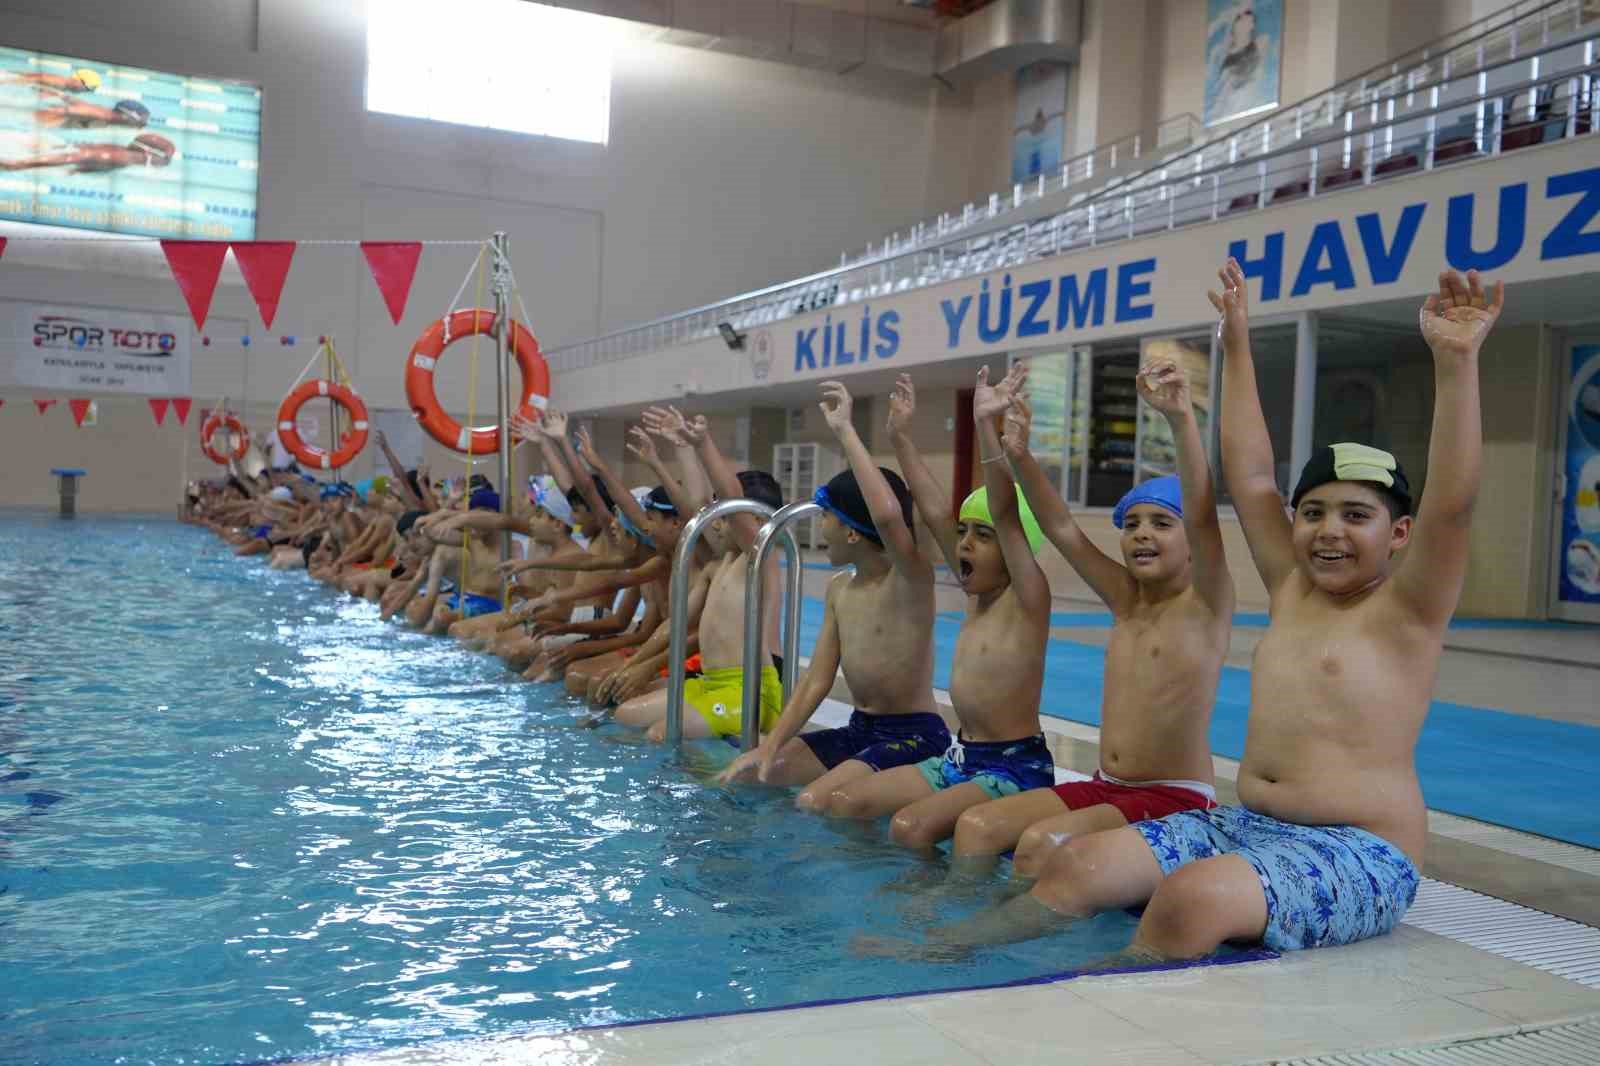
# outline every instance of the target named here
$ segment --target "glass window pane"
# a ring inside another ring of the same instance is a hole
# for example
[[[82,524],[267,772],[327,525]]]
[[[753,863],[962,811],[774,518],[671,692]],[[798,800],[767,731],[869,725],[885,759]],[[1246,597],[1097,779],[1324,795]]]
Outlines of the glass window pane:
[[[1421,499],[1434,401],[1434,365],[1425,343],[1415,329],[1396,329],[1386,324],[1318,319],[1318,365],[1313,447],[1348,441],[1373,445],[1393,453],[1407,474],[1415,499]]]
[[[1141,366],[1160,360],[1174,360],[1187,375],[1194,410],[1202,442],[1206,440],[1211,410],[1210,383],[1210,334],[1199,334],[1185,337],[1147,338],[1142,345]],[[1177,473],[1176,443],[1166,417],[1141,400],[1139,406],[1138,477],[1139,481]]]
[[[1112,507],[1133,485],[1138,404],[1135,382],[1139,360],[1138,350],[1096,351],[1092,359],[1088,435],[1088,464],[1086,504],[1092,507]]]
[[[446,7],[423,0],[373,0],[369,3],[367,105],[370,110],[460,124],[606,144],[609,133],[609,96],[613,30],[608,19],[519,0],[460,0]],[[480,52],[440,50],[437,42],[458,36],[460,25],[491,27],[497,48],[520,59],[512,68],[485,59]]]
[[[1030,450],[1057,492],[1061,492],[1065,450],[1067,441],[1067,417],[1066,406],[1074,355],[1069,352],[1015,356],[1015,361],[1028,363],[1029,375],[1025,389],[1032,411],[1032,420],[1029,440]]]
[[[1296,348],[1296,326],[1288,324],[1252,328],[1250,336],[1259,396],[1274,454],[1276,479],[1280,493],[1287,499],[1291,477],[1299,472],[1289,470],[1292,444],[1294,379]],[[1212,472],[1217,485],[1219,502],[1230,502],[1223,471],[1217,469]],[[1214,398],[1215,417],[1224,418],[1221,393]]]

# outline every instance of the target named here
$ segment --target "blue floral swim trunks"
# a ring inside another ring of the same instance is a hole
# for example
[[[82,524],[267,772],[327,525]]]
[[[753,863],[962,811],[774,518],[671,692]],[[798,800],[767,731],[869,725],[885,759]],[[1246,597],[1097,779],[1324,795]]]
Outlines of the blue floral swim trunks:
[[[1231,853],[1247,860],[1259,876],[1266,900],[1267,920],[1262,943],[1271,950],[1286,951],[1351,943],[1391,931],[1414,900],[1419,880],[1417,868],[1403,852],[1376,834],[1351,826],[1307,826],[1282,821],[1236,806],[1184,811],[1161,819],[1134,823],[1155,855],[1165,875],[1191,862]]]
[[[970,781],[979,785],[991,800],[1035,788],[1048,787],[1054,783],[1053,757],[1042,733],[1026,738],[995,742],[979,742],[954,739],[943,755],[937,755],[914,764],[936,792]]]

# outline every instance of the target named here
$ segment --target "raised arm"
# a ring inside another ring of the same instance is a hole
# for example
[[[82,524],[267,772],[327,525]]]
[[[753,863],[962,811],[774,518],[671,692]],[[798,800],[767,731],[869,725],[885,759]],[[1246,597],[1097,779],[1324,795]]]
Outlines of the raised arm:
[[[949,568],[958,572],[956,521],[951,516],[947,491],[931,473],[910,437],[910,423],[915,411],[915,387],[909,375],[900,374],[890,398],[887,426],[899,465],[923,522],[928,526]]]
[[[603,524],[610,512],[603,501],[584,465],[580,460],[567,434],[568,419],[565,413],[553,408],[547,408],[544,419],[545,433],[556,445],[563,462],[570,469],[575,485],[596,519]]]
[[[1006,413],[1004,434],[1001,441],[1012,477],[1021,488],[1043,533],[1114,615],[1120,614],[1131,608],[1137,596],[1136,583],[1122,564],[1099,549],[1077,524],[1065,502],[1033,455],[1029,446],[1031,427],[1031,404],[1019,389],[1012,397]]]
[[[616,475],[609,465],[599,455],[586,428],[580,428],[576,433],[579,455],[602,480],[622,514],[642,533],[646,522],[646,516],[638,501]]]
[[[1273,450],[1261,407],[1250,346],[1246,279],[1237,261],[1231,258],[1219,272],[1223,293],[1208,292],[1208,297],[1221,315],[1220,330],[1223,354],[1222,379],[1221,461],[1227,485],[1257,570],[1270,596],[1296,568],[1291,525],[1276,483]]]
[[[1231,617],[1234,603],[1234,588],[1226,562],[1213,487],[1198,424],[1194,414],[1187,374],[1176,361],[1165,357],[1142,369],[1135,382],[1140,396],[1167,419],[1176,444],[1178,474],[1181,486],[1184,528],[1191,552],[1194,588],[1215,616]]]
[[[1028,541],[1022,522],[1016,487],[1006,466],[995,421],[1007,408],[1026,375],[1026,363],[1016,363],[999,386],[989,386],[987,366],[979,368],[973,402],[974,417],[990,512],[996,535],[1010,578],[1010,585],[1026,608],[1048,612],[1052,602],[1049,584]]]
[[[682,484],[676,479],[661,458],[654,441],[644,426],[632,426],[628,432],[627,450],[646,464],[655,475],[680,515],[688,516],[694,513],[687,510],[689,503]]]
[[[543,421],[535,422],[513,414],[509,422],[514,432],[528,439],[536,441],[550,474],[563,493],[570,491],[574,483],[573,477],[550,434],[548,424]]]
[[[647,408],[644,414],[647,429],[672,443],[678,457],[688,510],[681,512],[686,520],[710,504],[714,495],[709,478],[697,454],[697,445],[700,437],[709,431],[703,416],[690,421],[675,407]]]
[[[744,492],[736,473],[721,452],[709,431],[702,433],[697,442],[697,452],[704,466],[712,487],[722,501],[741,498]],[[755,514],[743,513],[729,516],[728,527],[741,551],[748,551],[753,544],[762,521]]]
[[[913,535],[905,522],[899,501],[857,433],[852,422],[852,398],[846,387],[838,381],[829,381],[822,384],[823,399],[819,404],[827,424],[839,441],[866,503],[874,525],[895,568],[907,576],[932,580],[932,566],[918,548]]]
[[[384,432],[378,429],[375,435],[376,441],[392,472],[391,484],[395,485],[410,509],[426,509],[425,502],[411,486],[405,467],[391,447]]]
[[[1439,292],[1428,296],[1420,312],[1421,330],[1435,363],[1435,397],[1425,489],[1415,522],[1411,548],[1396,574],[1396,589],[1424,623],[1442,630],[1457,605],[1468,561],[1470,526],[1481,479],[1482,453],[1481,405],[1479,387],[1479,350],[1504,307],[1504,282],[1496,282],[1491,295],[1486,295],[1477,271],[1469,271],[1465,280],[1453,270],[1439,274]]]

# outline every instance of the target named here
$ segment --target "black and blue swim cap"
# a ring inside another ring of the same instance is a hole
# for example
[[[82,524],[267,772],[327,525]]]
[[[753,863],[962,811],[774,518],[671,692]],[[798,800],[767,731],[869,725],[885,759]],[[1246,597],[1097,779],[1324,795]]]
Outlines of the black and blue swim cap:
[[[854,472],[847,470],[833,477],[827,484],[816,491],[814,501],[848,527],[862,534],[879,547],[883,544]],[[903,519],[915,538],[914,504],[908,488],[897,472],[879,466],[879,473],[884,477],[899,502]]]

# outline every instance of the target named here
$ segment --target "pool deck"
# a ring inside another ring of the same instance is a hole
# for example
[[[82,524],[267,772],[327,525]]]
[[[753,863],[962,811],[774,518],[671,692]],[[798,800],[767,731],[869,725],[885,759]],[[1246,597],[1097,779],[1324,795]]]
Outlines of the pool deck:
[[[826,1062],[1027,1064],[1081,1062],[1174,1066],[1284,1062],[1361,1055],[1360,1063],[1425,1061],[1396,1051],[1423,1052],[1430,1063],[1600,1062],[1600,852],[1431,810],[1425,881],[1417,904],[1394,934],[1352,946],[1291,954],[1271,960],[1135,974],[1076,976],[1045,984],[909,997],[538,1036],[445,1042],[328,1059],[341,1065],[481,1063],[813,1064]],[[1451,630],[1435,696],[1526,715],[1600,726],[1600,635],[1591,629],[1509,625]],[[1098,764],[1097,728],[1046,716],[1046,732],[1063,773],[1088,773]],[[1262,627],[1236,624],[1230,664],[1246,667]],[[1103,645],[1104,625],[1062,625],[1053,639]],[[1215,756],[1220,801],[1234,802],[1238,763]],[[819,724],[841,723],[849,708],[842,682],[818,714]],[[1095,604],[1061,599],[1056,608],[1065,615],[1093,612]],[[960,609],[959,589],[940,587],[940,610]],[[806,592],[819,597],[826,573],[806,573]]]

